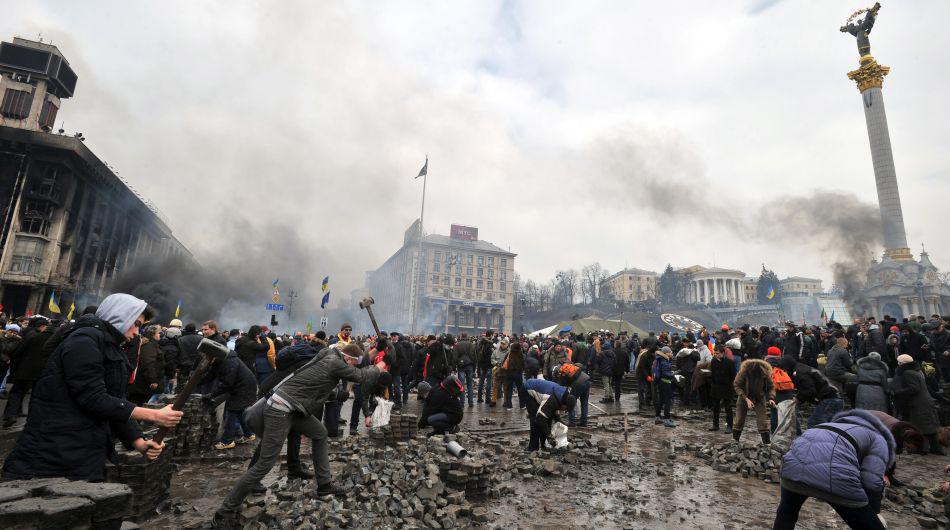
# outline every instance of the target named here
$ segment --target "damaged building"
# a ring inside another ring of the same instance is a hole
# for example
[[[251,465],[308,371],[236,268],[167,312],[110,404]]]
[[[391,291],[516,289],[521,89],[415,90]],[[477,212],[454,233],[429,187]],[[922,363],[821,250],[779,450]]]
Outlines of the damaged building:
[[[176,239],[162,215],[87,147],[81,134],[64,135],[62,130],[54,131],[56,115],[63,102],[74,94],[78,78],[56,46],[15,37],[12,42],[0,43],[0,209],[3,225],[0,235],[0,302],[7,315],[22,315],[28,312],[49,314],[48,301],[52,294],[65,315],[74,302],[77,308],[100,301],[108,281],[146,256],[191,255],[181,242]]]

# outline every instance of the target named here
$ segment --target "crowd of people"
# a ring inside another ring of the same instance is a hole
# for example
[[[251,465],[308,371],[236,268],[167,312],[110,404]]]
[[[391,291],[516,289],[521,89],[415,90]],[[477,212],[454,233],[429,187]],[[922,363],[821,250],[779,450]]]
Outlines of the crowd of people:
[[[587,426],[593,383],[602,387],[601,406],[619,408],[625,386],[636,385],[636,407],[655,418],[655,424],[675,429],[674,410],[710,410],[712,432],[723,430],[738,441],[751,414],[762,443],[770,443],[773,436],[795,438],[784,464],[780,519],[793,522],[807,497],[825,499],[850,523],[878,513],[883,481],[894,481],[895,455],[904,451],[941,454],[950,440],[950,429],[941,426],[938,403],[941,382],[950,382],[950,333],[940,316],[856,320],[847,327],[832,321],[823,326],[742,327],[626,335],[605,331],[544,337],[495,333],[411,336],[397,332],[354,337],[352,326],[344,324],[337,333],[281,334],[260,325],[222,331],[214,320],[184,325],[178,318],[159,325],[144,301],[119,293],[87,308],[75,321],[56,321],[40,316],[0,322],[0,372],[5,373],[0,390],[7,399],[2,425],[9,428],[26,415],[25,429],[3,467],[4,479],[57,476],[100,481],[115,439],[155,459],[164,447],[141,434],[148,423],[171,428],[181,419],[181,412],[154,404],[160,395],[178,392],[193,375],[201,398],[211,407],[223,406],[223,434],[214,447],[222,452],[259,439],[250,467],[225,499],[214,520],[227,527],[246,494],[261,490],[260,479],[275,465],[286,440],[289,476],[315,480],[316,494],[340,494],[330,477],[327,439],[344,435],[339,427],[349,425],[349,435],[357,435],[361,424],[368,428],[377,405],[387,399],[398,412],[414,392],[423,405],[418,424],[433,434],[457,433],[467,407],[525,409],[531,426],[526,451],[540,451],[550,442],[555,425]],[[823,486],[822,472],[844,480],[850,470],[832,469],[838,447],[824,455],[821,448],[842,438],[855,451],[861,494]],[[203,340],[218,344],[223,352],[204,373],[197,373]],[[300,463],[300,436],[313,442],[313,473]],[[862,462],[873,456],[875,480],[867,478]],[[340,418],[344,402],[353,399],[349,419]],[[77,431],[90,439],[75,440]],[[29,395],[29,414],[23,411]]]

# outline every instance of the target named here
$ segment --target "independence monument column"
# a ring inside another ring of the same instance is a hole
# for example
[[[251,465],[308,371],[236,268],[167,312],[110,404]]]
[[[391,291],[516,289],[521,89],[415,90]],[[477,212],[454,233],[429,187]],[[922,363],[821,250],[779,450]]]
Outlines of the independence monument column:
[[[880,4],[876,3],[873,7],[855,12],[840,30],[856,37],[860,60],[860,68],[848,73],[848,77],[855,81],[861,94],[865,113],[884,235],[885,257],[895,260],[913,260],[907,243],[893,157],[882,94],[883,79],[889,72],[891,68],[878,64],[870,52],[869,34],[874,24]],[[866,16],[855,23],[852,21],[863,12]]]

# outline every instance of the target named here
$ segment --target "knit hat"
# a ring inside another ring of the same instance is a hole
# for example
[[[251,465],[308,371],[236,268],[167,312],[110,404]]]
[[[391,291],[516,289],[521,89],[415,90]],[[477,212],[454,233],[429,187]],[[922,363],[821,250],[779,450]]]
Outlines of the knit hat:
[[[767,355],[770,356],[781,356],[782,354],[781,350],[778,347],[774,346],[770,346],[767,350]]]
[[[879,353],[875,351],[873,351],[868,354],[869,358],[880,361],[881,357]]]
[[[6,325],[5,330],[8,331],[15,331],[19,333],[21,330],[20,326],[14,323],[11,323]]]
[[[672,351],[670,347],[664,346],[660,351],[667,354],[672,354]]]
[[[914,358],[907,354],[902,354],[897,357],[897,361],[898,365],[901,365],[910,363],[914,362]]]
[[[728,324],[724,324],[721,326],[721,330],[724,331],[729,331],[730,329],[729,325]]]
[[[889,329],[891,333],[895,333],[899,332],[899,330],[898,326],[891,326]]]

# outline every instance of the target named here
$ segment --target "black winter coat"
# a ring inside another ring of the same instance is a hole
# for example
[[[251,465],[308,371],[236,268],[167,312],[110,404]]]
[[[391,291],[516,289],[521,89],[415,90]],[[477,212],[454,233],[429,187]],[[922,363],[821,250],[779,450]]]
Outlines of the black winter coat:
[[[184,333],[178,340],[180,351],[178,362],[178,369],[183,373],[190,373],[193,367],[200,357],[197,347],[203,337],[197,333]]]
[[[457,424],[463,419],[463,412],[462,401],[460,397],[453,397],[440,385],[433,388],[427,399],[421,416],[419,420],[419,427],[425,427],[428,425],[427,420],[429,416],[439,413],[446,413],[450,422]]]
[[[235,351],[238,358],[249,368],[252,373],[256,373],[255,364],[256,359],[259,354],[266,354],[269,349],[269,345],[267,341],[263,339],[259,342],[253,338],[245,336],[236,340],[235,347]]]
[[[51,357],[45,370],[35,385],[25,428],[4,464],[4,478],[63,477],[77,480],[104,481],[106,459],[114,454],[114,438],[119,438],[127,447],[142,434],[136,422],[129,418],[135,406],[124,398],[131,368],[119,345],[126,339],[114,327],[91,314],[80,317]]]
[[[448,376],[450,368],[449,354],[442,342],[436,341],[431,345],[426,347],[424,351],[427,359],[425,363],[425,378],[434,378],[439,381]]]
[[[159,393],[163,391],[164,360],[163,355],[158,343],[154,341],[143,341],[144,343],[139,351],[138,358],[138,366],[135,372],[135,378],[129,390],[130,394],[144,395],[149,396],[155,393]],[[150,387],[151,384],[158,384],[157,388],[153,391]]]
[[[816,403],[825,399],[837,397],[838,395],[837,389],[829,383],[825,376],[816,369],[804,363],[796,363],[792,372],[786,371],[792,378],[798,400],[803,403],[809,402]]]
[[[463,340],[458,343],[455,347],[458,366],[459,369],[464,369],[468,367],[474,366],[475,354],[475,345],[471,341]]]
[[[178,338],[173,338],[163,337],[158,344],[162,352],[165,364],[164,369],[164,373],[166,377],[171,378],[175,377],[175,372],[179,362],[180,352],[180,347],[178,342]]]
[[[230,352],[221,365],[217,367],[216,382],[211,394],[212,403],[216,406],[225,401],[225,410],[243,410],[255,402],[257,393],[256,376],[237,356],[234,352]]]
[[[732,398],[735,394],[733,386],[735,375],[735,363],[724,356],[722,359],[714,357],[710,363],[710,370],[711,372],[709,380],[710,390],[710,397],[717,399],[727,399]]]
[[[482,369],[492,369],[491,356],[494,349],[494,344],[486,338],[482,337],[478,342],[476,346],[476,367]]]
[[[927,388],[924,375],[916,363],[908,363],[897,367],[892,385],[892,389],[896,400],[901,404],[900,408],[903,412],[903,420],[913,423],[923,435],[935,434],[940,425],[933,400]]]
[[[614,350],[614,362],[612,375],[615,377],[622,377],[629,369],[629,353],[625,348],[621,348],[618,350]]]
[[[44,345],[53,334],[51,327],[47,327],[43,332],[35,331],[22,341],[13,354],[10,379],[14,380],[35,381],[40,377],[47,363],[48,356],[44,350]]]
[[[398,362],[399,369],[398,373],[392,373],[393,377],[397,375],[408,375],[412,373],[414,360],[412,343],[405,339],[401,339],[393,344]]]

